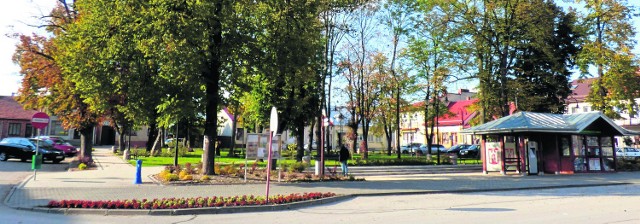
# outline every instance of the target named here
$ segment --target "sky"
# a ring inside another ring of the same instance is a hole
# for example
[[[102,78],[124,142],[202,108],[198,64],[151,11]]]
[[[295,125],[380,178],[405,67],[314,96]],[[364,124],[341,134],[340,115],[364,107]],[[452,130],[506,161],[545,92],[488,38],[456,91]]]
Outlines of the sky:
[[[5,2],[0,9],[0,96],[6,96],[17,92],[21,82],[22,76],[19,75],[20,68],[12,62],[12,56],[15,50],[15,47],[18,42],[17,38],[7,36],[16,33],[30,33],[37,32],[38,28],[30,27],[29,25],[39,24],[36,18],[49,13],[57,1],[55,0],[15,0]]]
[[[18,42],[17,38],[7,36],[16,33],[21,33],[25,34],[34,32],[43,34],[43,30],[28,26],[38,24],[37,18],[43,15],[48,14],[58,1],[54,0],[14,0],[8,1],[0,8],[0,96],[12,95],[12,93],[17,93],[22,78],[19,74],[19,67],[13,63],[12,56],[15,50],[15,46]],[[640,17],[633,18],[633,23],[637,33],[640,26]],[[457,88],[472,88],[474,87],[464,86],[468,84],[459,83],[454,86]],[[632,1],[628,1],[638,9],[640,3]],[[635,51],[636,55],[640,53],[640,46],[636,46]],[[635,38],[640,44],[640,33]],[[563,5],[561,0],[558,5]],[[576,74],[571,78],[577,78]]]

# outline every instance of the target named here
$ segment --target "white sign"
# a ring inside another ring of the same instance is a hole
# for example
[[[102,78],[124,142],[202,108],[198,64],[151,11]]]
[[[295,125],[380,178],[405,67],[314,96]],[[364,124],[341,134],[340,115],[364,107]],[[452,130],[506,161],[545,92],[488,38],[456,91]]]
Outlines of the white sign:
[[[276,107],[272,107],[270,117],[270,131],[273,132],[274,135],[272,136],[275,136],[275,134],[278,130],[278,116]]]

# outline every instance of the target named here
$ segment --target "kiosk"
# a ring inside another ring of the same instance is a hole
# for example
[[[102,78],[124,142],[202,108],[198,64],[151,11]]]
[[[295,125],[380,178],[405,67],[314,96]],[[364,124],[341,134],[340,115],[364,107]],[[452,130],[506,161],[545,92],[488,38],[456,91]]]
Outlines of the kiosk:
[[[529,112],[520,112],[480,125],[463,130],[462,133],[480,135],[482,136],[481,147],[481,156],[484,173],[497,172],[504,174],[511,172],[530,175],[541,175],[546,173],[557,174],[570,174],[584,172],[612,172],[616,170],[616,161],[614,136],[627,135],[639,135],[640,133],[622,128],[600,112],[593,112],[567,115]]]

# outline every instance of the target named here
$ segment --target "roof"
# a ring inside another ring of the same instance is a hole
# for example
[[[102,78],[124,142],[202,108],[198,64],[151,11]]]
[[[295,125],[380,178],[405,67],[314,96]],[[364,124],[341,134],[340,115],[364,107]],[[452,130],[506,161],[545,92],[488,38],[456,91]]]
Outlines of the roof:
[[[448,110],[451,114],[446,114],[438,118],[438,122],[439,126],[454,125],[461,125],[462,123],[467,124],[469,119],[471,119],[476,115],[476,111],[470,111],[468,106],[470,106],[478,101],[478,99],[473,99],[471,100],[464,100],[452,102],[448,105]]]
[[[575,99],[578,102],[585,102],[586,98],[588,95],[591,89],[591,85],[595,80],[596,82],[597,78],[589,78],[587,79],[580,79],[574,80],[571,82],[570,91],[571,89],[571,94],[568,98],[568,103],[576,103],[576,102],[571,101]]]
[[[469,128],[462,131],[463,133],[486,134],[509,133],[537,132],[548,133],[586,134],[591,133],[599,133],[607,135],[638,135],[640,133],[622,128],[616,124],[609,118],[598,111],[574,114],[567,115],[563,114],[535,113],[536,112],[519,112],[509,116],[505,117],[480,125]]]
[[[23,120],[31,120],[32,116],[38,111],[32,110],[25,110],[22,105],[21,105],[11,96],[0,96],[0,119]]]

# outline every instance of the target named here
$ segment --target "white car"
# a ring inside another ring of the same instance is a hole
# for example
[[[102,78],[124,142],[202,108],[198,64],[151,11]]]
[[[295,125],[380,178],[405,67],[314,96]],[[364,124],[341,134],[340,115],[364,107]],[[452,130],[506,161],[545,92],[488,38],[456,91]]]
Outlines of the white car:
[[[640,150],[639,150],[635,148],[625,147],[623,148],[617,148],[616,151],[616,156],[619,157],[640,157]]]

